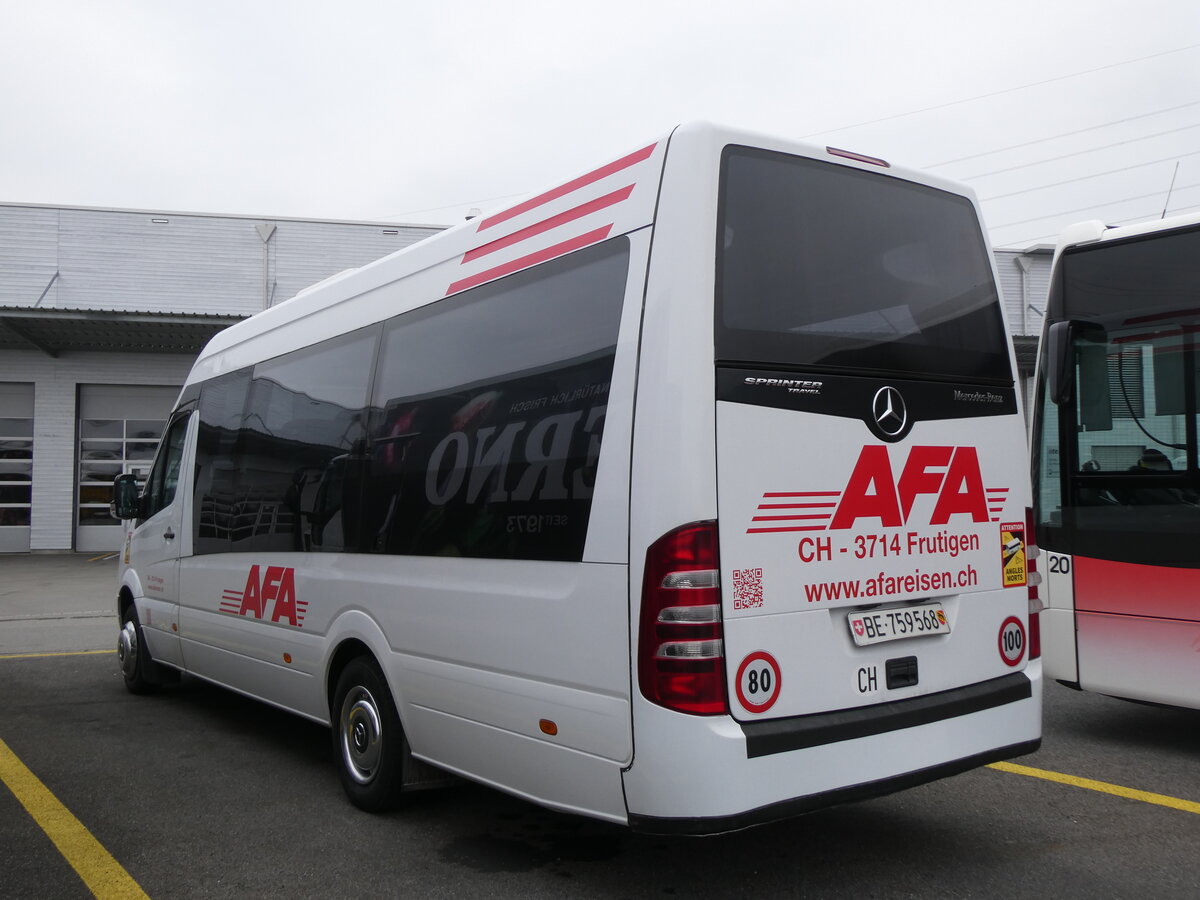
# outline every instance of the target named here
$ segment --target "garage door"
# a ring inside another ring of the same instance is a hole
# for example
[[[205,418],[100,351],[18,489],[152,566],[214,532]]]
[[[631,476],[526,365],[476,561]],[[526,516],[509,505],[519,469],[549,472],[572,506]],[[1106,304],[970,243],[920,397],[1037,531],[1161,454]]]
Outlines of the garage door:
[[[0,382],[0,552],[23,552],[28,550],[30,545],[31,489],[33,461],[33,425],[34,393],[32,384]]]
[[[180,390],[176,386],[80,385],[79,393],[77,505],[75,546],[78,551],[94,552],[119,549],[123,536],[120,522],[111,517],[108,510],[113,479],[120,474],[132,472],[141,480],[148,474],[167,418]]]

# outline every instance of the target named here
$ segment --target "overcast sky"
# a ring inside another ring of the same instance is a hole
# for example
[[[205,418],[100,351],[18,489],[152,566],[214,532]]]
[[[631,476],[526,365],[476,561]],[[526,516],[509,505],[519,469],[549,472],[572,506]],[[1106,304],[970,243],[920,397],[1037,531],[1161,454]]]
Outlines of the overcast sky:
[[[856,0],[851,3],[683,0],[359,2],[355,0],[0,0],[5,37],[0,62],[0,201],[145,209],[443,224],[459,221],[470,208],[494,209],[653,140],[681,121],[703,119],[855,150],[966,181],[978,191],[995,245],[1020,247],[1049,240],[1070,221],[1097,217],[1113,223],[1159,217],[1174,175],[1170,212],[1200,209],[1200,3],[1195,0],[1009,0],[989,4],[959,0]]]

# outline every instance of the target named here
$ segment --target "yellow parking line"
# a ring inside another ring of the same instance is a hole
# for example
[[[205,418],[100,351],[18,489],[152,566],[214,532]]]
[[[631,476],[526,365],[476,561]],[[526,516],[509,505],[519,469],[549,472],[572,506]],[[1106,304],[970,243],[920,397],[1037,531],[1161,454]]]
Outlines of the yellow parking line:
[[[49,652],[0,655],[0,660],[7,659],[25,659],[53,657],[108,654],[116,652],[110,648],[103,650],[72,651],[56,652]]]
[[[20,760],[0,739],[0,778],[51,840],[98,900],[149,900],[136,882],[83,825]]]
[[[1004,762],[990,764],[989,768],[1069,785],[1193,813],[1200,814],[1200,803],[1125,787],[1105,782]]]

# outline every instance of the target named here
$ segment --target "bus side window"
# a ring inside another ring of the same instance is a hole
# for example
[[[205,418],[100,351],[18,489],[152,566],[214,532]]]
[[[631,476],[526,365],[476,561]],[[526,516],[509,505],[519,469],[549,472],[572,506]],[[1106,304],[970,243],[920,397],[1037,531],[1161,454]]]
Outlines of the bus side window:
[[[365,491],[362,540],[371,551],[412,555],[577,561],[582,558],[629,267],[629,241],[622,236],[398,316],[385,325],[372,401],[371,462]]]
[[[161,449],[152,469],[146,488],[146,503],[144,513],[146,520],[172,504],[175,498],[183,452],[190,415],[184,415],[174,420],[169,426],[161,444]]]

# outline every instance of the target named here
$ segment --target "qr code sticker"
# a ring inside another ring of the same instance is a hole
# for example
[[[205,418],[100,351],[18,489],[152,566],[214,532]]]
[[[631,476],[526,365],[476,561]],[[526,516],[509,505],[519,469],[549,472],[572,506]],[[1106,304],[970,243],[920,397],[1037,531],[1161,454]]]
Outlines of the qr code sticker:
[[[763,594],[763,571],[760,567],[753,569],[733,569],[734,595],[734,609],[748,609],[762,607],[764,603]]]

